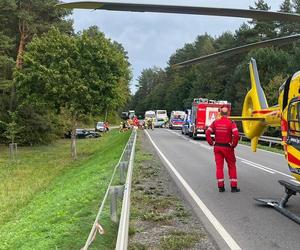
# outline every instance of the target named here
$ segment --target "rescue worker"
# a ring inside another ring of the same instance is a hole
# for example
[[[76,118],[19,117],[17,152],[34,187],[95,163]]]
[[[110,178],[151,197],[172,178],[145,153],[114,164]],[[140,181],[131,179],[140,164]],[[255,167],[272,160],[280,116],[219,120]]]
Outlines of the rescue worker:
[[[218,184],[219,192],[225,192],[224,181],[224,159],[226,160],[228,167],[229,179],[230,177],[231,192],[239,192],[240,190],[237,186],[237,181],[236,160],[234,150],[238,143],[239,137],[239,133],[236,124],[227,117],[229,112],[228,108],[224,106],[220,109],[220,113],[221,117],[213,122],[210,126],[206,131],[206,138],[208,143],[212,146],[214,146],[214,151],[216,166],[216,176]],[[213,140],[211,135],[213,132],[215,135],[215,140]]]
[[[138,116],[134,116],[133,121],[133,125],[135,129],[137,129],[139,125],[139,121],[137,117]]]

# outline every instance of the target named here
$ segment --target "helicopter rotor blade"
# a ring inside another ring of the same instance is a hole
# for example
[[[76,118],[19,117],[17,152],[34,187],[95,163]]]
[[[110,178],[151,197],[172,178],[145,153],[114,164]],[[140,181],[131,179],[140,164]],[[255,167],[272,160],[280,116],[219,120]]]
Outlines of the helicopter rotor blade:
[[[195,58],[175,64],[171,65],[174,67],[180,67],[187,66],[215,59],[223,58],[229,56],[231,56],[250,51],[250,50],[255,49],[268,47],[275,46],[280,46],[292,43],[297,41],[300,40],[300,34],[296,34],[298,35],[294,35],[267,40],[263,41],[249,44],[238,47],[233,48],[226,50],[221,51],[211,54]]]
[[[96,10],[101,9],[105,10],[120,11],[143,12],[173,13],[178,14],[188,14],[199,15],[218,16],[233,17],[246,18],[250,18],[258,20],[275,21],[300,22],[300,15],[288,13],[267,11],[258,10],[250,9],[241,9],[219,8],[210,7],[192,6],[170,5],[150,4],[130,3],[107,1],[86,1],[63,3],[57,5],[57,6],[69,9],[92,9]]]

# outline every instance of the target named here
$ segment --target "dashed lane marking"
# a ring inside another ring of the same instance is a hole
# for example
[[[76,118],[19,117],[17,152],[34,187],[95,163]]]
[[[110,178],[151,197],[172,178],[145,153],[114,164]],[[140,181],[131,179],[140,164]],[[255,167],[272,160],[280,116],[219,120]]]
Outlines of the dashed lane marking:
[[[256,163],[240,157],[235,157],[237,158],[248,163],[255,165],[258,167],[265,168],[263,169],[268,170],[282,175],[286,177],[291,178],[291,176],[287,174],[281,172],[277,170],[273,169],[269,167],[267,167],[263,165]]]
[[[242,160],[241,162],[247,165],[249,165],[261,170],[262,170],[269,173],[273,174],[275,173],[262,167],[260,167],[255,164],[249,163],[251,162],[244,161]]]
[[[212,213],[208,208],[197,195],[185,180],[179,173],[176,169],[166,157],[160,150],[157,145],[156,145],[147,131],[145,131],[146,134],[153,145],[159,154],[179,181],[180,181],[183,186],[193,199],[198,206],[202,211],[214,227],[230,248],[231,249],[237,250],[242,249],[226,230],[223,226]]]

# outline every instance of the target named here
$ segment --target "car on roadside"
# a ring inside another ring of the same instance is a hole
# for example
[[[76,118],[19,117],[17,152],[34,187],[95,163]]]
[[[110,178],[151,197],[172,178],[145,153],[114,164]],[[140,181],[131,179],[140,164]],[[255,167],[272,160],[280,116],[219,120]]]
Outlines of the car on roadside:
[[[97,138],[102,136],[98,133],[94,131],[85,129],[76,129],[76,138],[78,139],[93,138]],[[71,131],[67,131],[69,132],[65,133],[65,138],[71,138]]]
[[[106,132],[107,131],[107,127],[105,126],[105,122],[100,121],[98,122],[97,123],[95,129],[96,133],[97,131],[100,132]]]

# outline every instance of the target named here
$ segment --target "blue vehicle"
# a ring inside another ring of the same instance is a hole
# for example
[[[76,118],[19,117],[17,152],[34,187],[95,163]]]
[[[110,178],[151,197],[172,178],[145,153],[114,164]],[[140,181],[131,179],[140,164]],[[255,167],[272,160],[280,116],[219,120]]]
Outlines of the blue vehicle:
[[[186,114],[184,119],[184,123],[182,127],[182,134],[189,135],[191,134],[191,109],[187,109],[185,112]]]

